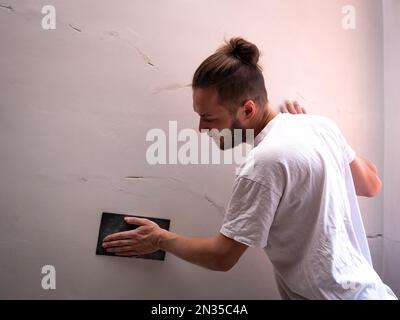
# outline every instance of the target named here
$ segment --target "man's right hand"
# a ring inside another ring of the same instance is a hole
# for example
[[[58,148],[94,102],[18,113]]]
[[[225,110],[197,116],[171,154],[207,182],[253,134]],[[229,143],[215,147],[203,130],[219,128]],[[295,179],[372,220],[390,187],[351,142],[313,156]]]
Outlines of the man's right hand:
[[[302,107],[301,107],[297,101],[292,102],[288,100],[285,100],[284,104],[280,106],[280,110],[282,113],[301,114],[307,114],[306,110]]]

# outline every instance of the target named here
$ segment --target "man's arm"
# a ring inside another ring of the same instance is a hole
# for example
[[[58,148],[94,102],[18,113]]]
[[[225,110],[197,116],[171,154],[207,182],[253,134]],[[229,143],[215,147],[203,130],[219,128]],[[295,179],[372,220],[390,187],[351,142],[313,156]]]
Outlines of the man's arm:
[[[382,183],[378,175],[377,169],[375,165],[371,162],[358,156],[350,163],[350,166],[357,196],[372,197],[377,195],[382,187]]]
[[[196,264],[215,271],[229,271],[236,263],[247,248],[248,246],[227,237],[221,234],[213,237],[187,237],[175,234],[165,230],[160,238],[159,246],[161,249],[171,253],[182,259],[194,264]]]
[[[157,224],[150,220],[142,218],[128,217],[124,219],[128,223],[141,226],[136,229],[129,231],[117,233],[107,236],[103,241],[103,246],[108,252],[112,252],[122,256],[129,256],[140,255],[154,252],[160,249],[171,253],[182,259],[194,264],[216,271],[228,271],[234,266],[244,252],[248,247],[247,245],[240,243],[221,234],[211,237],[190,237],[182,236],[160,228]]]

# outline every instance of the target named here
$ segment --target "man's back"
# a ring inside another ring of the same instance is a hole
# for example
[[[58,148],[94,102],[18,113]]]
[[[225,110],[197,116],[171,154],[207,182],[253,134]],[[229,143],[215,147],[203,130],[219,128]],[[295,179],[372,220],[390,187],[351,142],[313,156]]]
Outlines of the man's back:
[[[237,235],[237,240],[247,244],[263,247],[274,265],[278,285],[282,295],[288,298],[329,299],[377,299],[390,298],[387,291],[392,292],[382,282],[372,267],[368,246],[359,210],[349,165],[354,158],[354,151],[349,147],[337,126],[330,120],[321,116],[278,114],[255,139],[255,146],[249,157],[255,162],[244,164],[237,178],[234,191],[221,232],[228,236]]]

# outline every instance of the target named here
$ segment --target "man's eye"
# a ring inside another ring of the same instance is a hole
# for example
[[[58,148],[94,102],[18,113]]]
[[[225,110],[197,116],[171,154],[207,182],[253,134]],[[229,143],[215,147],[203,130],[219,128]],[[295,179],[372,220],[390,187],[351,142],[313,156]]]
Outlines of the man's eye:
[[[215,119],[204,118],[203,117],[203,121],[207,122],[211,122]]]

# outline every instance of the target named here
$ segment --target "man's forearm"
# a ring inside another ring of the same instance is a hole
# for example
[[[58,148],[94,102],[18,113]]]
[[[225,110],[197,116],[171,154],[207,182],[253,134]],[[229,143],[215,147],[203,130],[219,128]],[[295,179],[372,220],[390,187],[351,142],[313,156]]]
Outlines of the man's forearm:
[[[358,156],[351,162],[350,166],[354,183],[355,189],[358,196],[372,197],[378,194],[381,188],[382,183],[378,175],[377,169],[375,165],[371,162]]]
[[[196,264],[211,270],[221,271],[221,267],[218,246],[217,237],[189,237],[183,236],[164,230],[159,239],[159,245],[160,249],[171,253],[182,259],[194,264]]]

